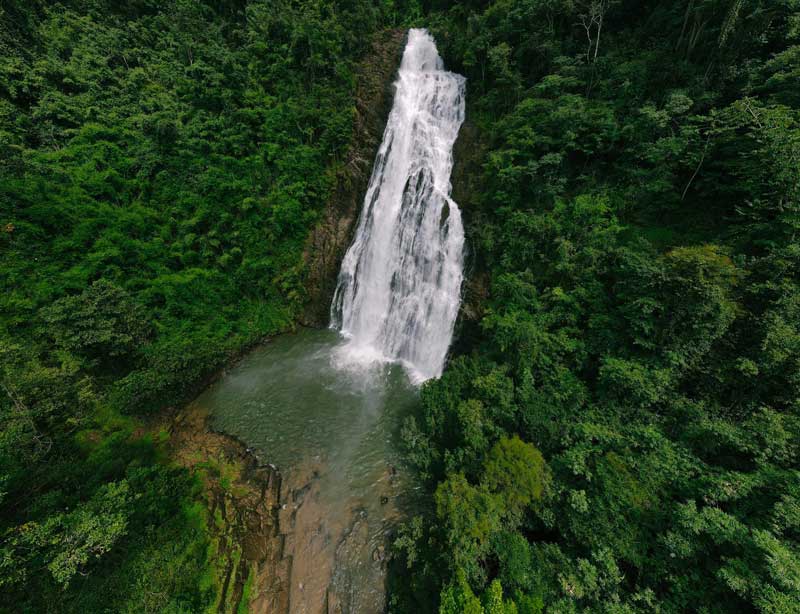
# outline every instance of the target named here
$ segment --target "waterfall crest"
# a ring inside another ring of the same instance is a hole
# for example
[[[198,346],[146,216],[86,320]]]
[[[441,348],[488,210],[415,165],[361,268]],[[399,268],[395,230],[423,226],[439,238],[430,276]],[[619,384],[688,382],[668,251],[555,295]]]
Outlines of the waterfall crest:
[[[432,37],[425,29],[411,29],[399,71],[393,105],[376,158],[353,242],[344,256],[331,309],[331,326],[340,330],[349,340],[344,349],[345,359],[358,363],[376,360],[399,361],[405,365],[414,381],[423,381],[441,374],[459,307],[462,278],[464,235],[460,211],[450,196],[453,146],[464,118],[465,77],[446,71]]]

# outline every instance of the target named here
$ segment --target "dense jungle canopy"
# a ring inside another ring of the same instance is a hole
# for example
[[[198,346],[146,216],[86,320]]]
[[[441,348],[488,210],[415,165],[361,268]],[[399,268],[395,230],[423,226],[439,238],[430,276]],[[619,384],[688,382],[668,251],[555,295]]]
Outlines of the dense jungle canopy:
[[[390,583],[391,611],[457,613],[786,613],[800,611],[800,5],[797,0],[489,0],[485,1],[299,0],[4,0],[0,13],[0,610],[11,612],[199,612],[215,609],[220,579],[197,475],[175,466],[164,452],[165,434],[141,426],[166,407],[186,400],[207,377],[246,346],[296,325],[307,296],[304,244],[324,208],[354,135],[355,65],[368,54],[370,37],[387,27],[429,28],[449,69],[467,76],[467,120],[455,150],[454,195],[464,213],[469,252],[464,308],[452,357],[441,379],[424,384],[420,409],[402,428],[403,447],[427,488],[427,502],[397,535]]]

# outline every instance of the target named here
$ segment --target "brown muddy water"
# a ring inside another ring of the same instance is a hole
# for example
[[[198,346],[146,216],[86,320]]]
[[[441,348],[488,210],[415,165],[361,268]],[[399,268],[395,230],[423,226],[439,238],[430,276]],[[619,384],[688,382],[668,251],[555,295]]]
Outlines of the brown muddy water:
[[[397,524],[413,507],[417,488],[402,461],[398,445],[400,424],[419,402],[419,394],[400,365],[374,363],[366,368],[339,363],[343,339],[336,331],[303,329],[296,333],[283,335],[254,350],[203,393],[196,401],[210,412],[212,427],[242,439],[265,462],[276,464],[282,477],[279,529],[284,538],[283,559],[288,562],[289,611],[293,614],[343,613],[368,614],[386,610],[385,582],[389,543]]]

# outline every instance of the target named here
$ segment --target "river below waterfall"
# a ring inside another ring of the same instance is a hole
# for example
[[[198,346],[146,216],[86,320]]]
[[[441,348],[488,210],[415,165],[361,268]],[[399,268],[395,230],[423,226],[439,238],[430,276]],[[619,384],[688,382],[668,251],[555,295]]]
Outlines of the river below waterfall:
[[[236,436],[255,449],[259,457],[278,466],[283,478],[280,530],[286,535],[285,556],[291,558],[290,604],[292,613],[334,611],[367,613],[384,611],[385,593],[384,586],[388,539],[415,491],[408,471],[403,467],[397,444],[400,424],[418,402],[419,395],[401,366],[381,362],[362,367],[340,366],[336,356],[347,344],[336,331],[302,329],[296,333],[279,336],[250,353],[195,401],[210,412],[214,428]]]

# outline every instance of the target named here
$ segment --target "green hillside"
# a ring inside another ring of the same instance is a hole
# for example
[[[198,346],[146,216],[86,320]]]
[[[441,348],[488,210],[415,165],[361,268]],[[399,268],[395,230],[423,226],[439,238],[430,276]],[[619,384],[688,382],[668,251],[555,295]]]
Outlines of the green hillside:
[[[469,250],[462,313],[450,362],[441,378],[424,384],[420,408],[401,430],[402,445],[425,486],[421,505],[396,536],[389,578],[391,612],[458,614],[752,612],[790,614],[800,611],[800,3],[796,0],[489,0],[408,2],[387,0],[4,0],[0,13],[0,612],[203,612],[217,609],[221,581],[198,476],[169,460],[166,433],[150,427],[165,409],[188,400],[222,366],[265,337],[295,328],[310,298],[303,250],[336,187],[356,130],[356,65],[369,59],[373,35],[389,27],[426,27],[433,35],[448,68],[467,76],[467,120],[455,149],[453,193],[463,213]]]

